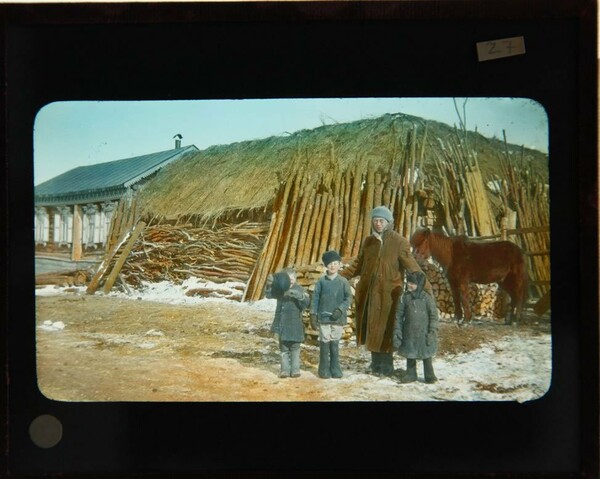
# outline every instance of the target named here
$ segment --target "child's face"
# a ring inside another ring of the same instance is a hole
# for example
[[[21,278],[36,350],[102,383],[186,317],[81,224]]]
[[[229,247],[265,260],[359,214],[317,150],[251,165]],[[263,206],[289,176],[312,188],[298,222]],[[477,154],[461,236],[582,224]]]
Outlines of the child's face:
[[[331,261],[326,267],[327,273],[331,275],[337,273],[341,266],[340,262],[338,261]]]
[[[412,292],[416,290],[418,286],[417,284],[411,282],[407,282],[407,289]]]
[[[296,282],[296,275],[294,274],[290,274],[288,275],[290,279],[290,285],[294,285]]]

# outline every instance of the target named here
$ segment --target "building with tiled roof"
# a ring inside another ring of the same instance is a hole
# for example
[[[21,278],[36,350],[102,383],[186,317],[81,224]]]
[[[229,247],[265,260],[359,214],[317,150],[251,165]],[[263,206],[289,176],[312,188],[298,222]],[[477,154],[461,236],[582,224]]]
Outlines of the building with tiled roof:
[[[116,211],[119,201],[132,196],[133,192],[162,168],[169,164],[198,152],[198,148],[193,145],[182,147],[178,134],[174,149],[135,157],[75,168],[55,177],[36,186],[34,193],[35,215],[35,233],[36,251],[43,252],[69,251],[73,260],[79,260],[84,249],[98,249],[105,245],[113,212]]]

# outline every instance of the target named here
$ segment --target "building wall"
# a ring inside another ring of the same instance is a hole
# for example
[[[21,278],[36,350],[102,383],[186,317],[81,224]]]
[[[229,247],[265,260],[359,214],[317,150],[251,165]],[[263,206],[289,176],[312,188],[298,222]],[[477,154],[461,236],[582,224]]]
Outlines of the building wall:
[[[41,251],[45,250],[52,251],[65,246],[72,248],[73,244],[73,218],[74,204],[48,207],[35,207],[35,238],[36,250]],[[83,218],[83,225],[81,237],[74,240],[79,241],[84,249],[96,249],[105,247],[113,213],[118,205],[118,201],[108,201],[100,203],[90,203],[82,206]]]

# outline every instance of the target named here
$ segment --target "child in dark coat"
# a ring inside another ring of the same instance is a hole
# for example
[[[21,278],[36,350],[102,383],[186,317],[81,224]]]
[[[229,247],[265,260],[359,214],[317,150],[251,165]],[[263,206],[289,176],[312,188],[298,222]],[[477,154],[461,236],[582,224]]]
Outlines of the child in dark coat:
[[[352,301],[352,292],[348,280],[338,274],[341,264],[341,257],[335,250],[324,253],[322,259],[326,269],[326,274],[318,280],[315,286],[310,310],[311,314],[311,327],[319,332],[320,355],[319,360],[318,375],[322,378],[341,378],[343,374],[341,368],[339,360],[339,342],[342,336],[344,328],[347,322],[347,311]]]
[[[277,299],[276,309],[271,331],[279,336],[279,345],[281,357],[281,363],[279,377],[283,378],[291,376],[295,378],[300,376],[300,348],[305,339],[304,324],[302,318],[302,313],[308,306],[310,302],[310,297],[301,286],[296,283],[296,272],[292,269],[287,269],[273,275],[273,277],[268,296]]]
[[[435,383],[437,379],[433,371],[432,358],[437,350],[437,333],[439,318],[438,311],[434,297],[424,290],[426,278],[423,272],[418,271],[407,274],[407,291],[400,297],[396,312],[396,319],[394,333],[394,348],[398,350],[399,354],[407,358],[407,372],[401,379],[402,384],[417,381],[416,359],[423,360],[425,383]]]

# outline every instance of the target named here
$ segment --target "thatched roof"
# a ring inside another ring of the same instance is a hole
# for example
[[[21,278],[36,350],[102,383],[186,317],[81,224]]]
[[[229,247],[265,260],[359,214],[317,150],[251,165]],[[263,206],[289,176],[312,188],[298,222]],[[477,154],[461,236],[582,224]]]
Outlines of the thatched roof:
[[[174,163],[163,169],[140,193],[139,204],[143,213],[155,216],[174,217],[185,215],[196,215],[206,218],[214,218],[229,212],[267,209],[273,200],[281,182],[299,168],[304,168],[316,175],[325,173],[335,167],[344,171],[358,162],[369,162],[373,166],[392,164],[406,154],[410,132],[416,131],[417,145],[420,150],[426,130],[424,168],[433,163],[433,157],[444,158],[443,149],[452,144],[458,144],[458,135],[454,128],[444,124],[398,113],[349,123],[328,125],[310,130],[302,130],[289,135],[210,147],[183,161]],[[488,176],[499,173],[498,159],[505,153],[505,145],[500,140],[488,139],[477,133],[471,131],[468,136],[468,149],[476,151],[481,170]],[[548,178],[547,155],[533,150],[524,150],[514,145],[508,145],[511,157],[525,158],[542,178]]]

